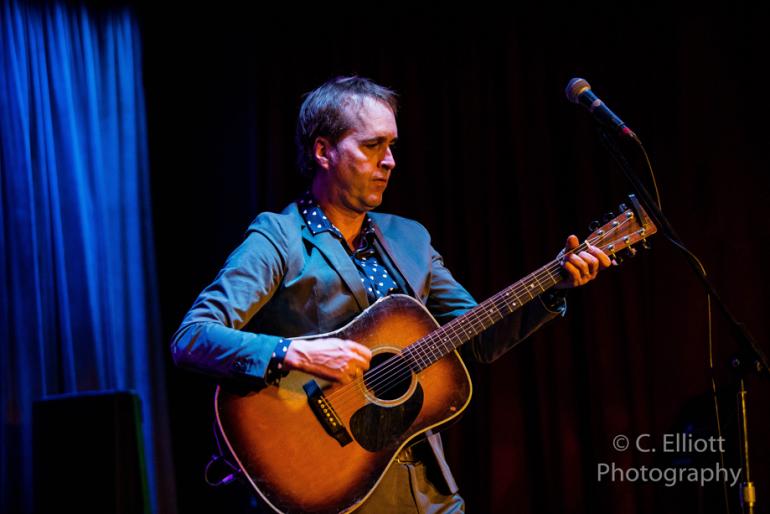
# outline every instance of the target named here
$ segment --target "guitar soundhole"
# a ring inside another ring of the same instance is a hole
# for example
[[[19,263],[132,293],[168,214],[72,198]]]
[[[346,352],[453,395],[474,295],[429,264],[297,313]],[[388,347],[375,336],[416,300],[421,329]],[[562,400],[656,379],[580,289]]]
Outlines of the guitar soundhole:
[[[407,363],[399,356],[393,353],[379,353],[372,357],[369,370],[364,375],[364,381],[368,390],[377,398],[381,400],[388,401],[395,400],[405,395],[409,390],[412,379],[412,374]]]

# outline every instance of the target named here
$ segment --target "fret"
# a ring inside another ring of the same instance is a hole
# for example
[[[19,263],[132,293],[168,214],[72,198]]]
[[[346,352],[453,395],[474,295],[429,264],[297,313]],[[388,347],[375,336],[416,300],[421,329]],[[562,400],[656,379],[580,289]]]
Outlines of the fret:
[[[467,337],[466,341],[467,340],[470,339],[476,334],[469,334],[465,329],[465,317],[473,312],[473,310],[465,315],[455,319],[452,323],[456,321],[458,322],[456,323]]]
[[[504,291],[503,297],[503,302],[506,307],[508,311],[508,314],[512,313],[515,309],[517,304],[517,299],[514,298],[512,299],[513,294],[509,288]]]
[[[504,317],[511,313],[515,310],[515,306],[511,305],[514,302],[510,299],[510,295],[506,295],[501,297],[501,301],[502,302],[498,303],[498,308],[500,312],[502,317]],[[504,306],[504,309],[500,308]]]
[[[448,353],[456,347],[455,340],[462,341],[463,339],[452,324],[454,322],[450,322],[450,323],[441,328],[440,331],[443,335],[441,338],[441,348],[444,353]]]
[[[433,360],[435,357],[429,345],[420,345],[416,347],[416,353],[418,356],[421,369],[423,369],[431,365],[436,360]]]
[[[433,350],[431,353],[432,357],[432,361],[438,360],[441,356],[446,355],[447,351],[446,338],[440,337],[431,337],[430,339]]]
[[[556,276],[550,269],[550,265],[549,268],[546,270],[551,284],[551,287],[557,284],[561,281],[561,275],[557,273]]]
[[[454,348],[454,341],[458,339],[462,340],[461,336],[457,329],[456,325],[459,318],[457,318],[445,325],[442,330],[449,335],[448,339],[447,337],[448,347],[445,349],[449,351],[449,348]]]
[[[405,359],[406,361],[411,363],[414,366],[409,366],[415,374],[426,367],[417,353],[418,345],[412,345],[403,350],[401,354]]]
[[[489,304],[489,306],[485,306],[490,302],[484,302],[484,303],[480,305],[483,306],[483,311],[485,315],[489,318],[490,322],[490,326],[496,323],[497,319],[496,321],[492,316],[492,313],[496,311],[493,305]],[[482,320],[482,324],[486,330],[487,327],[488,328],[484,323]]]
[[[523,305],[518,295],[517,295],[514,287],[512,287],[510,293],[510,294],[513,298],[513,300],[511,304],[511,312],[512,312]]]
[[[522,300],[522,296],[524,295],[519,295],[518,292],[516,294],[519,306],[520,307],[521,307],[527,303],[527,300]]]
[[[419,346],[413,345],[409,347],[410,351],[410,356],[415,364],[417,364],[417,369],[424,369],[431,364],[424,358]]]
[[[481,318],[477,318],[479,323],[481,323],[481,327],[483,331],[495,324],[495,320],[490,320],[490,323],[488,323]]]
[[[441,345],[443,350],[446,351],[450,348],[453,348],[453,344],[451,338],[448,336],[443,336],[440,340]]]
[[[471,325],[475,335],[485,330],[497,322],[492,315],[494,311],[493,304],[488,300],[474,308],[474,314],[470,317],[473,321]],[[478,327],[480,323],[481,328]]]
[[[541,293],[546,291],[545,287],[544,289],[543,287],[539,280],[538,281],[537,274],[541,271],[539,271],[534,274],[534,278],[535,282],[540,289],[541,289]]]
[[[524,285],[524,290],[530,298],[530,300],[535,298],[534,297],[531,292],[531,291],[534,287],[534,285],[530,282],[528,280],[528,284]]]
[[[425,369],[451,351],[451,344],[449,349],[444,344],[444,340],[429,336],[428,338],[418,341],[408,348],[416,347],[423,350],[420,365],[420,369]],[[440,344],[441,348],[437,348]]]

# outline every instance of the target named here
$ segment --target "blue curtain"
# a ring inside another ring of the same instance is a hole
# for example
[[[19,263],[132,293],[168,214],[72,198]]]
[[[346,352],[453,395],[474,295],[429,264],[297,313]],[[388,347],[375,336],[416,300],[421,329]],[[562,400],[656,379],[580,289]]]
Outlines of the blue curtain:
[[[165,345],[160,336],[152,238],[145,111],[142,84],[140,38],[136,20],[128,8],[89,8],[68,3],[27,5],[7,2],[0,13],[0,331],[0,372],[2,383],[0,443],[0,512],[31,512],[33,505],[33,489],[31,416],[32,402],[53,394],[132,389],[141,397],[150,499],[153,511],[172,512],[174,492],[163,378]]]

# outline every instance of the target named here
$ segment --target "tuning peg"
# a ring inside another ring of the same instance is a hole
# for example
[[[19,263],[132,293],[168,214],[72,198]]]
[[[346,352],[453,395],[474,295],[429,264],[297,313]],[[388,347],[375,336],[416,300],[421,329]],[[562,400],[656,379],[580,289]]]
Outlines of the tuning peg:
[[[642,248],[646,250],[650,250],[651,248],[651,246],[647,239],[643,239],[641,242],[642,246]]]
[[[619,206],[619,210],[620,212],[624,212],[628,209],[625,203],[620,203]]]
[[[612,220],[615,216],[615,214],[611,211],[606,213],[602,216],[603,223],[606,223]]]
[[[636,255],[637,251],[633,246],[628,246],[626,249],[627,253],[629,257],[633,257]]]
[[[588,229],[591,232],[595,231],[597,229],[601,226],[600,222],[598,220],[594,220],[589,224]]]

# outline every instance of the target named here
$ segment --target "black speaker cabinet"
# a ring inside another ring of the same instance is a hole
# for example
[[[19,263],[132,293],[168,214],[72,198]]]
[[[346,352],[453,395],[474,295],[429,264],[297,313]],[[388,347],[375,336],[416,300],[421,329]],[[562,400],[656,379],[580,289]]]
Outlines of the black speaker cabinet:
[[[33,433],[34,455],[35,511],[42,514],[63,512],[92,513],[148,513],[150,509],[143,447],[140,398],[134,393],[129,391],[94,392],[50,397],[35,402],[33,409]]]

